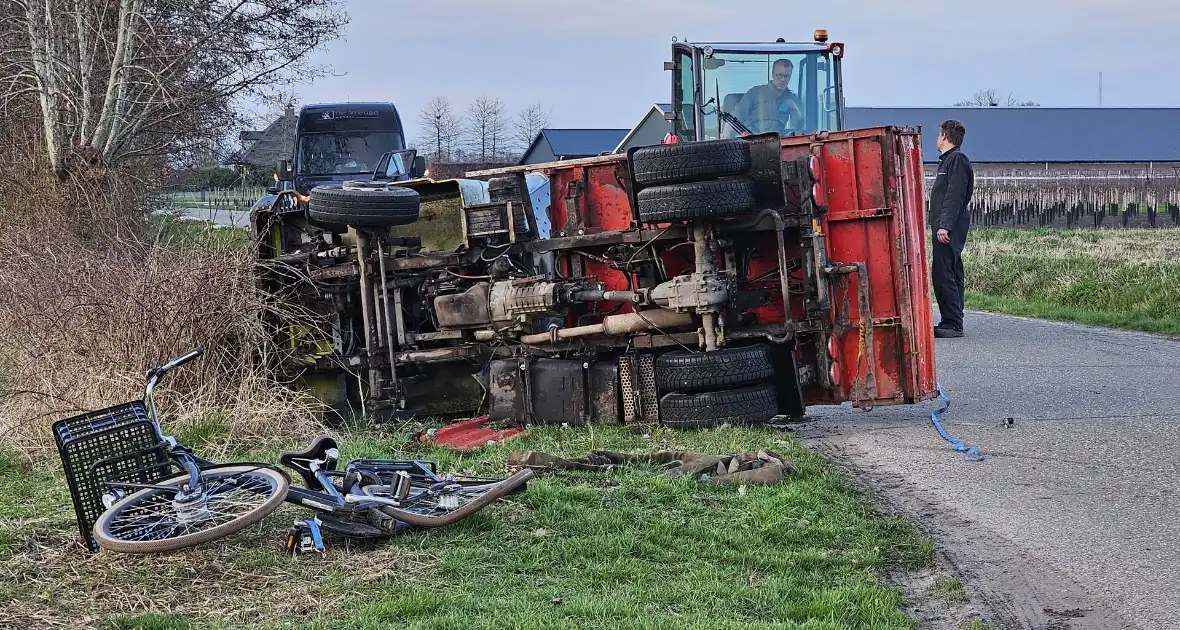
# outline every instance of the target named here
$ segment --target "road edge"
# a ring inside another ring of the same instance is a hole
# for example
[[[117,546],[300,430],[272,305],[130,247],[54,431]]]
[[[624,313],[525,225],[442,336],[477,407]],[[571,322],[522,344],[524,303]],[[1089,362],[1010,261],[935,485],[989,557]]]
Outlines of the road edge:
[[[824,455],[835,469],[845,476],[872,507],[884,514],[908,519],[925,536],[934,542],[934,566],[908,575],[897,573],[889,578],[907,597],[907,614],[923,630],[958,630],[974,620],[993,630],[1042,629],[1049,630],[1136,630],[1140,628],[1115,611],[1110,604],[1058,570],[1049,566],[1013,542],[960,515],[951,508],[931,501],[896,474],[851,463],[847,446],[840,443],[839,436],[798,437],[801,444]],[[963,584],[968,602],[950,607],[931,592],[930,585],[939,575],[950,576]]]

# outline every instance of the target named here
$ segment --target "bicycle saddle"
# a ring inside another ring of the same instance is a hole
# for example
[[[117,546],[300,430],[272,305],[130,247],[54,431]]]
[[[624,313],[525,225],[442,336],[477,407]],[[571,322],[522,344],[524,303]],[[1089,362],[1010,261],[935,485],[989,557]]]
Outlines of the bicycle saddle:
[[[281,464],[295,471],[303,479],[306,489],[318,489],[320,484],[311,469],[310,464],[315,459],[325,463],[321,464],[322,470],[336,470],[336,456],[328,457],[328,450],[338,449],[337,444],[333,438],[326,434],[320,434],[314,438],[308,449],[300,452],[281,452],[279,459]]]

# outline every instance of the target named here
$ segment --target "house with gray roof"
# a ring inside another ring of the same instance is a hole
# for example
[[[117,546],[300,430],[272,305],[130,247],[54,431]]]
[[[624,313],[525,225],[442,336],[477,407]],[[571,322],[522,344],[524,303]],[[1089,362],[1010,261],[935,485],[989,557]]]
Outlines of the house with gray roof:
[[[656,103],[649,109],[636,125],[627,133],[619,144],[614,149],[614,153],[624,153],[631,148],[660,144],[671,129],[671,123],[663,117],[671,111],[671,103]]]
[[[243,147],[229,163],[237,166],[256,169],[273,169],[277,162],[284,159],[292,159],[294,152],[294,145],[297,122],[297,116],[294,106],[287,106],[283,115],[274,120],[266,129],[242,131],[239,135],[239,142]]]
[[[520,165],[536,164],[569,159],[592,157],[613,152],[631,129],[561,129],[547,128],[539,132],[518,163]]]

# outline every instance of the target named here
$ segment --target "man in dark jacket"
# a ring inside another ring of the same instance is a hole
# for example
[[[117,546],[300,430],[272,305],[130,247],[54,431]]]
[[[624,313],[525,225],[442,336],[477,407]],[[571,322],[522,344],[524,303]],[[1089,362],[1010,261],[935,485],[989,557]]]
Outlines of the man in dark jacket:
[[[963,337],[964,287],[962,256],[970,224],[969,205],[973,195],[974,177],[971,161],[960,151],[965,135],[965,127],[958,120],[948,120],[942,123],[937,141],[940,158],[937,175],[932,188],[929,205],[929,223],[934,232],[932,273],[935,296],[942,320],[934,330],[935,338]]]

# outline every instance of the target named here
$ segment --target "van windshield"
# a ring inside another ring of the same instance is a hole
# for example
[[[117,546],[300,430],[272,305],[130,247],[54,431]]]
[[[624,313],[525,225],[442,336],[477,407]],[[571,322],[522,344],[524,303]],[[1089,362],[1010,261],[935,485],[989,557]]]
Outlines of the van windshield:
[[[310,176],[335,175],[339,174],[348,175],[372,173],[381,157],[386,152],[400,148],[400,135],[392,132],[373,132],[358,131],[354,132],[319,133],[301,135],[298,150],[298,166],[300,174]]]

